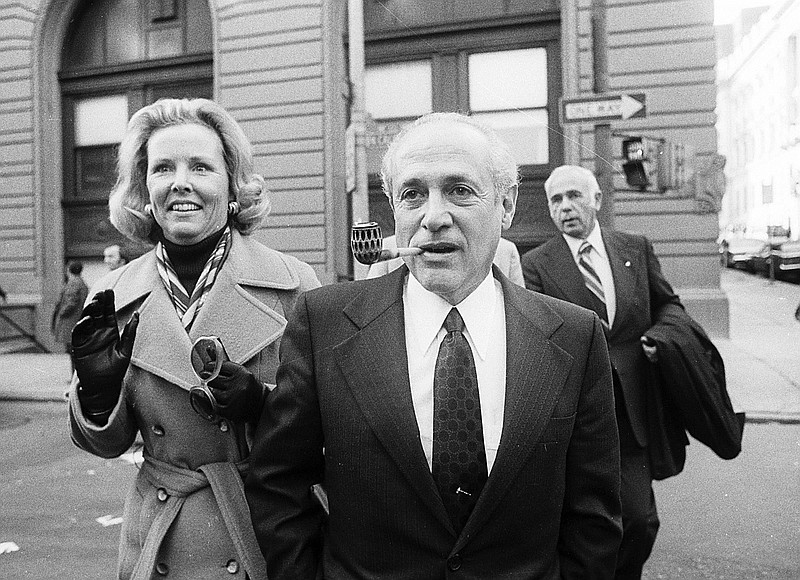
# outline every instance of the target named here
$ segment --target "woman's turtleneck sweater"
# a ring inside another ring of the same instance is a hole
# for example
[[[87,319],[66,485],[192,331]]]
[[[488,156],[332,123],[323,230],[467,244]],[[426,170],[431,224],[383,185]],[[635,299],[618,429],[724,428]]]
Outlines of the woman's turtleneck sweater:
[[[162,243],[177,276],[190,297],[205,265],[215,248],[225,229],[224,227],[203,240],[195,244],[187,245],[181,245],[171,242],[164,237],[163,232],[159,231],[158,240]]]

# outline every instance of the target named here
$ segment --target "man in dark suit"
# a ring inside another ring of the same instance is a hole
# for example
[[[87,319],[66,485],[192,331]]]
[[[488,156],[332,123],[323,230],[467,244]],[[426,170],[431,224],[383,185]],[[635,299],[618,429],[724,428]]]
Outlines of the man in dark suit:
[[[282,338],[278,386],[269,396],[256,435],[246,491],[258,540],[267,561],[270,580],[323,577],[327,578],[431,579],[436,578],[612,578],[621,533],[618,438],[614,415],[611,371],[599,317],[583,309],[526,290],[512,283],[492,264],[501,231],[512,223],[517,195],[517,169],[510,151],[491,130],[455,112],[426,115],[398,136],[385,154],[382,176],[394,212],[398,246],[423,249],[397,270],[378,278],[324,287],[302,295]],[[310,488],[322,483],[330,506],[327,521]]]
[[[595,218],[602,201],[602,193],[592,172],[579,166],[562,166],[555,169],[544,184],[551,216],[561,234],[525,254],[521,260],[527,288],[595,310],[604,322],[612,365],[615,371],[616,412],[621,444],[622,478],[621,494],[624,535],[617,562],[617,579],[640,578],[643,566],[652,549],[659,525],[653,493],[649,458],[647,453],[648,435],[646,408],[646,393],[652,382],[648,359],[655,360],[658,354],[645,338],[647,331],[672,309],[683,309],[679,299],[663,275],[651,244],[645,237],[601,228]]]

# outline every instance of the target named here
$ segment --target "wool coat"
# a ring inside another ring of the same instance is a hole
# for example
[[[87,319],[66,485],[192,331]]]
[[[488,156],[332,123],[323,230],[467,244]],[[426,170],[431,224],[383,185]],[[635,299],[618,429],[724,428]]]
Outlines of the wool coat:
[[[106,426],[99,426],[84,418],[77,394],[77,377],[73,379],[70,401],[71,438],[80,448],[107,459],[126,453],[141,432],[144,460],[126,497],[120,544],[118,578],[146,579],[163,575],[179,579],[263,577],[263,562],[255,544],[241,480],[246,473],[253,425],[222,420],[214,424],[192,411],[188,390],[199,382],[189,361],[192,342],[200,336],[218,335],[232,361],[245,365],[261,383],[274,384],[278,361],[278,348],[288,314],[301,292],[320,285],[309,265],[265,247],[252,238],[233,232],[231,250],[188,335],[158,275],[154,250],[104,277],[93,291],[111,288],[115,291],[115,305],[120,329],[136,309],[141,314],[131,361],[123,382],[121,396]]]

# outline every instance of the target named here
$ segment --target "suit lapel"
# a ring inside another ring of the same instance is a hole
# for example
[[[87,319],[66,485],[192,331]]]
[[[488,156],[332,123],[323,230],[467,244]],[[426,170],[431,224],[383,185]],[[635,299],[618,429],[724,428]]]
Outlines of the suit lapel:
[[[361,330],[333,349],[343,375],[370,427],[426,505],[447,527],[451,525],[429,469],[420,440],[411,394],[407,363],[402,292],[407,268],[403,266],[386,276],[375,280],[374,286],[361,293],[344,309],[344,314]]]
[[[452,528],[424,455],[414,412],[407,366],[402,295],[403,281],[407,269],[403,267],[373,283],[375,287],[358,295],[343,311],[360,330],[334,349],[338,365],[370,427],[427,506],[448,528]],[[507,351],[506,392],[503,430],[497,456],[491,474],[471,516],[460,536],[463,543],[489,518],[533,450],[551,415],[572,364],[571,356],[548,340],[564,320],[533,294],[512,284],[495,270],[495,276],[501,280],[505,296]]]
[[[612,336],[615,331],[626,326],[626,317],[631,313],[639,311],[633,305],[638,302],[638,297],[635,261],[630,250],[623,240],[612,231],[608,231],[604,229],[602,233],[614,281],[616,304],[616,311],[614,323],[611,329]]]
[[[577,266],[567,243],[559,234],[543,250],[547,266],[542,269],[542,275],[548,276],[553,284],[560,289],[562,299],[592,310],[592,300],[589,291],[586,287],[584,279]]]
[[[497,455],[487,483],[461,536],[463,541],[481,527],[495,509],[534,449],[536,443],[548,422],[572,365],[572,357],[548,339],[563,323],[561,317],[532,294],[511,284],[503,276],[498,276],[503,285],[506,317],[507,357],[505,406],[503,430]]]

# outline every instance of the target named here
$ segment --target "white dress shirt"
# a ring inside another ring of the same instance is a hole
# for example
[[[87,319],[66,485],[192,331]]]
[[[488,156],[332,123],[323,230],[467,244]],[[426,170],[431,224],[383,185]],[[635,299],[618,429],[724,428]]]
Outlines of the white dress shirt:
[[[484,281],[466,298],[456,306],[465,323],[464,333],[471,348],[476,365],[487,468],[490,473],[497,453],[503,426],[506,373],[506,327],[503,292],[499,282],[494,279],[490,272]],[[429,467],[432,468],[433,436],[433,409],[434,405],[433,384],[435,366],[440,344],[446,334],[443,327],[444,320],[453,306],[437,295],[423,288],[413,275],[408,274],[403,293],[405,330],[409,375],[414,408],[423,448]]]
[[[586,239],[592,246],[592,250],[590,253],[590,259],[591,263],[602,283],[606,306],[609,327],[613,326],[616,310],[616,299],[614,281],[609,259],[603,241],[600,226],[595,220],[595,225],[592,231]],[[578,251],[584,240],[581,238],[576,238],[566,234],[562,234],[568,245],[577,266],[579,260]]]

